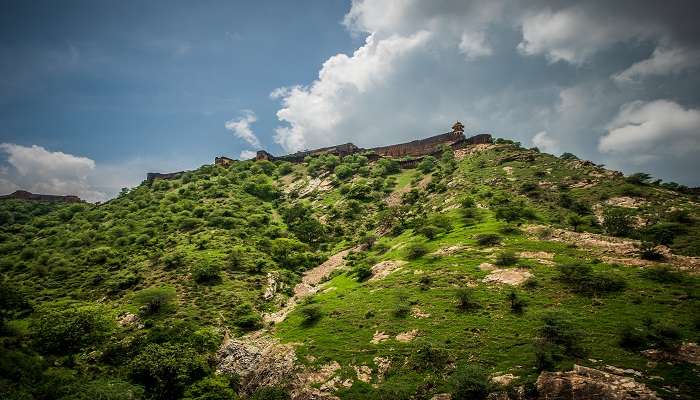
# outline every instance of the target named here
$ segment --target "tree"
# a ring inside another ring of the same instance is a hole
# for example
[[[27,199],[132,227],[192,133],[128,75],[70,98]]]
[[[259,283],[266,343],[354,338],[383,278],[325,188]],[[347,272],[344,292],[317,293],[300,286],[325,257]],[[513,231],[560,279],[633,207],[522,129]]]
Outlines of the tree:
[[[171,309],[173,301],[176,297],[176,291],[174,287],[166,286],[162,286],[160,287],[154,287],[145,289],[140,291],[134,295],[134,302],[141,306],[142,313],[145,315],[151,315],[160,313]]]
[[[150,344],[130,362],[130,374],[135,382],[143,384],[148,392],[155,398],[167,400],[180,397],[185,388],[190,384],[207,375],[209,368],[205,356],[191,348],[183,345],[165,344]]]
[[[229,380],[224,375],[217,375],[202,379],[190,387],[184,394],[184,400],[236,400],[240,398],[230,386]]]
[[[573,230],[576,232],[578,231],[578,227],[584,224],[585,222],[584,218],[577,214],[572,214],[574,215],[570,215],[567,219],[568,224],[572,226]]]
[[[486,398],[491,389],[491,385],[489,381],[488,374],[481,368],[477,366],[462,366],[455,371],[451,378],[453,388],[452,395],[452,399],[457,400],[481,400]]]
[[[632,222],[632,217],[629,212],[621,208],[609,208],[604,211],[603,218],[603,227],[607,233],[613,236],[628,236],[631,234],[633,225]]]
[[[432,172],[435,169],[436,165],[436,161],[435,157],[431,156],[425,156],[422,161],[418,164],[417,169],[425,174]]]
[[[334,170],[335,175],[339,179],[344,180],[350,177],[354,174],[354,171],[349,165],[345,164],[341,164],[337,166],[336,166]]]
[[[53,304],[39,309],[38,314],[31,322],[31,329],[35,340],[40,348],[47,353],[58,354],[68,354],[77,352],[86,347],[100,342],[110,333],[114,326],[113,320],[110,313],[102,307],[93,305],[81,304]]]
[[[643,185],[647,184],[651,181],[652,177],[650,174],[646,173],[639,172],[628,176],[625,179],[626,182],[634,184]]]

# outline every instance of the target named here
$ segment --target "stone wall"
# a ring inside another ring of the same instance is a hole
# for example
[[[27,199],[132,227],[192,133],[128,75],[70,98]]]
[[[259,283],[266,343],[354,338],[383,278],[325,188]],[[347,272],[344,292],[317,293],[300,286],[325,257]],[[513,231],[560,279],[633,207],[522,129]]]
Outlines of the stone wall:
[[[219,165],[225,167],[231,166],[234,162],[238,161],[224,156],[219,156],[221,157],[215,157],[215,165]]]
[[[432,154],[439,150],[441,145],[449,146],[464,139],[463,133],[459,131],[454,131],[434,136],[427,138],[404,143],[387,146],[377,147],[368,150],[383,156],[391,157],[422,156]]]
[[[19,190],[11,194],[0,196],[0,199],[17,199],[39,201],[53,202],[57,202],[78,203],[83,201],[77,196],[71,195],[62,196],[60,195],[55,195],[35,194],[27,191]]]
[[[149,181],[153,181],[157,179],[161,179],[165,180],[172,179],[176,179],[186,172],[187,171],[178,171],[180,172],[166,173],[147,173],[147,177],[146,180]]]

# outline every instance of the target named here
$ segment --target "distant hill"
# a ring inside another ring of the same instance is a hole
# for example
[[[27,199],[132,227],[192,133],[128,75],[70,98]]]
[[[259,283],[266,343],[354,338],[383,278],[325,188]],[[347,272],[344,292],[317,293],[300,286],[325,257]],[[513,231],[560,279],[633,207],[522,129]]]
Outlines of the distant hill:
[[[505,139],[443,147],[430,155],[372,156],[359,150],[343,157],[327,152],[286,160],[234,161],[149,180],[101,206],[80,202],[36,202],[21,193],[0,203],[0,317],[0,393],[10,399],[179,399],[332,399],[484,399],[589,398],[694,398],[700,390],[697,368],[700,325],[700,201],[698,194],[677,184],[660,182],[643,173],[626,176],[567,153],[559,158]]]

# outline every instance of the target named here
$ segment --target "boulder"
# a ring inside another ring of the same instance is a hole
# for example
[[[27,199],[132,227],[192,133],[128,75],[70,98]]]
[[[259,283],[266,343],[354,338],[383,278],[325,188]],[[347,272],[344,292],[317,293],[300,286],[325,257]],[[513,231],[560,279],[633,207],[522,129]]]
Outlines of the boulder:
[[[660,400],[656,393],[643,384],[637,382],[632,378],[627,377],[577,365],[574,365],[573,371],[564,372],[542,372],[536,382],[540,400],[585,400],[589,399],[604,400]]]

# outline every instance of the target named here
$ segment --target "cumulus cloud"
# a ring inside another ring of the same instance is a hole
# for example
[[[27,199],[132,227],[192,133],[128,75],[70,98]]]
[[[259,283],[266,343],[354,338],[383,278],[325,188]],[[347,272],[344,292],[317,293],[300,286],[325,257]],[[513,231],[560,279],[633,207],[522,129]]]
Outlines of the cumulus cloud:
[[[623,105],[617,115],[607,126],[607,134],[599,140],[599,150],[606,153],[625,154],[632,154],[645,157],[661,155],[669,155],[680,156],[697,152],[700,148],[700,110],[686,108],[670,100],[661,99],[649,102],[636,101]]]
[[[551,154],[555,154],[559,152],[558,141],[554,138],[549,136],[546,131],[540,131],[534,135],[532,139],[532,143],[541,150]]]
[[[463,32],[460,42],[458,46],[460,51],[469,59],[492,55],[492,50],[488,43],[486,43],[485,34],[482,32]]]
[[[84,199],[92,201],[104,200],[106,197],[105,193],[93,189],[88,181],[88,177],[95,169],[95,163],[91,158],[76,156],[58,151],[53,152],[35,144],[29,147],[10,143],[1,143],[0,150],[7,155],[6,162],[10,165],[0,169],[0,192],[10,192],[20,188],[33,192],[45,194],[76,195]]]
[[[583,9],[575,7],[555,11],[547,9],[525,15],[522,20],[522,40],[517,49],[524,55],[545,55],[551,62],[564,61],[574,64],[580,64],[587,60],[591,55],[610,46],[615,43],[650,35],[651,28],[623,18],[614,19],[591,15]]]
[[[652,76],[677,74],[683,71],[700,65],[700,49],[689,49],[682,47],[662,47],[656,47],[650,58],[635,63],[623,71],[613,76],[613,79],[621,83],[639,80]]]
[[[256,157],[256,151],[248,150],[242,150],[239,156],[240,161],[241,160],[248,160]]]
[[[252,130],[251,125],[252,124],[257,121],[257,116],[252,110],[243,110],[242,115],[238,118],[230,120],[225,123],[225,128],[233,132],[235,136],[245,141],[252,146],[260,148],[261,144],[258,138]]]

